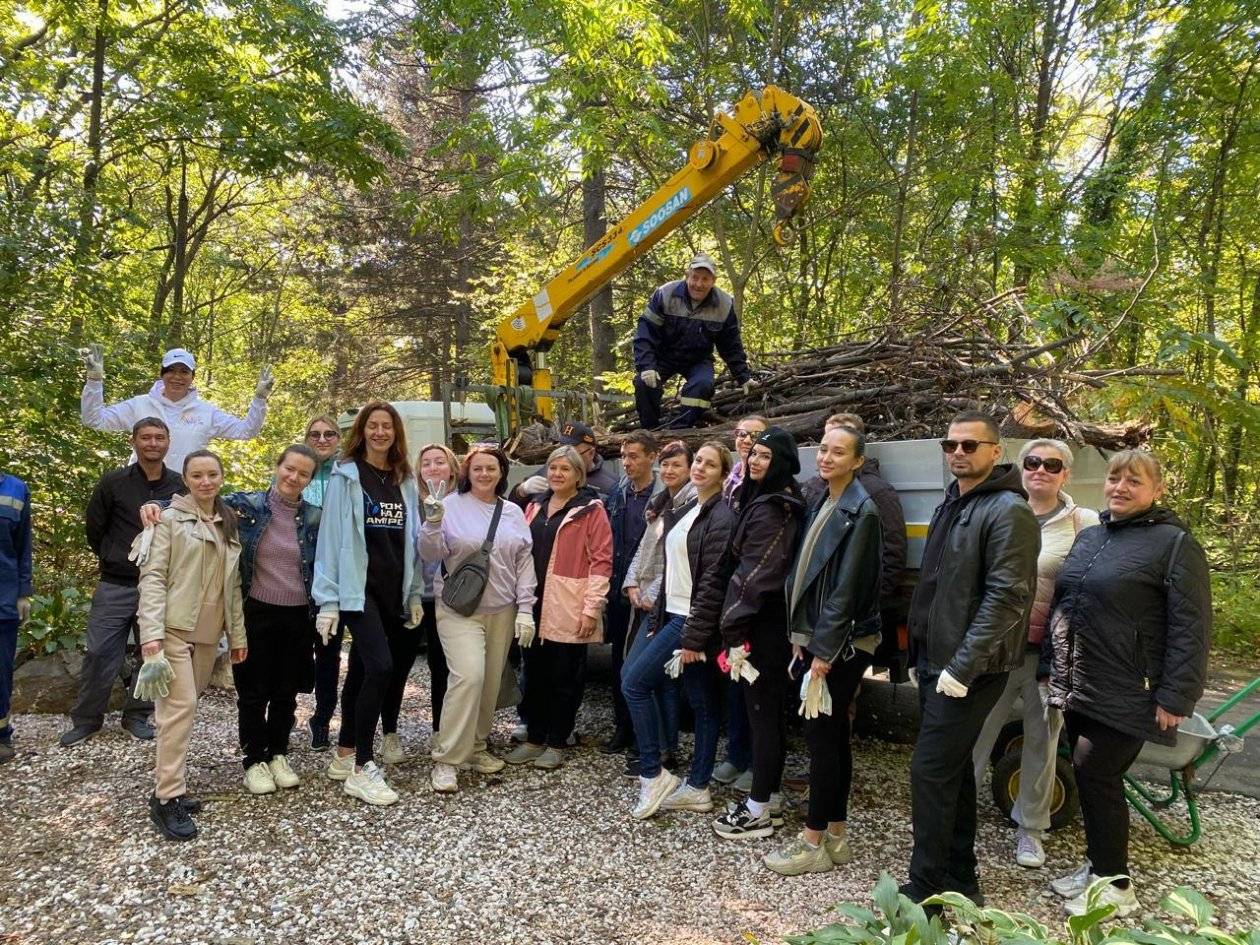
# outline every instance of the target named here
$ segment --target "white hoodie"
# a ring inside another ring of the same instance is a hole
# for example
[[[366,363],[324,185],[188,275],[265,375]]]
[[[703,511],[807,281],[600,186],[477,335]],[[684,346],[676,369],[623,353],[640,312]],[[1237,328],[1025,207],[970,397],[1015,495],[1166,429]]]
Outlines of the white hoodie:
[[[164,395],[164,382],[159,378],[148,392],[109,406],[104,405],[104,382],[99,379],[87,379],[81,397],[81,420],[87,426],[96,430],[129,432],[138,420],[151,416],[164,420],[170,429],[171,445],[165,459],[165,465],[176,472],[182,472],[183,461],[187,454],[206,447],[213,438],[248,440],[258,435],[265,419],[266,400],[254,398],[245,417],[238,418],[201,399],[194,385],[182,399],[174,403]]]

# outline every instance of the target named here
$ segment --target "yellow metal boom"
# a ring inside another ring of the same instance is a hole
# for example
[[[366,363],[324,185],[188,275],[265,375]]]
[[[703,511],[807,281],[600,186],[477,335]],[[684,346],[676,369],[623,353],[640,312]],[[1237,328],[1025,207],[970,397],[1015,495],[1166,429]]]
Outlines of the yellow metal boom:
[[[745,173],[777,154],[782,158],[772,189],[778,223],[775,227],[775,241],[785,246],[791,239],[790,222],[808,198],[814,158],[822,143],[821,126],[813,107],[775,86],[768,86],[758,95],[749,91],[730,114],[718,113],[709,137],[696,141],[690,149],[688,163],[646,200],[499,325],[492,346],[492,384],[503,389],[505,397],[514,399],[517,386],[532,386],[536,399],[535,412],[550,420],[553,413],[552,398],[544,395],[553,388],[545,356],[568,318],[606,284]],[[515,413],[506,403],[495,407],[506,432]]]

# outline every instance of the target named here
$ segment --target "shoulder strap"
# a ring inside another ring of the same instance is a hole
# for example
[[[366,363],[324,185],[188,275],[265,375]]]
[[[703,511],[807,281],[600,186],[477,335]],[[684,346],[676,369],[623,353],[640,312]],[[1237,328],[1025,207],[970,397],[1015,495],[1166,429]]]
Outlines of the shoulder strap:
[[[1173,569],[1181,546],[1186,535],[1185,530],[1179,530],[1172,547],[1168,560],[1164,582],[1166,587],[1171,586],[1172,582]]]
[[[496,505],[485,541],[483,543],[482,550],[488,553],[491,549],[493,541],[501,516],[504,504],[502,498],[496,499]]]

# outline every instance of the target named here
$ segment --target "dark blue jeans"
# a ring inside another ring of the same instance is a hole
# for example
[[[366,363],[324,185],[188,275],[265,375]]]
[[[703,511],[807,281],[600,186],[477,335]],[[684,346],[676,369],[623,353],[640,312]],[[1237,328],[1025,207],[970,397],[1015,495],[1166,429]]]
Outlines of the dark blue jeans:
[[[679,724],[680,720],[679,703],[681,686],[679,680],[672,680],[672,685],[665,686],[655,691],[654,698],[657,704],[657,714],[661,721],[660,741],[665,754],[677,753],[679,742]],[[653,638],[647,633],[648,615],[640,611],[637,627],[626,653],[623,665],[621,680],[623,681],[625,668],[638,659],[645,646]],[[624,699],[624,691],[620,680],[617,685]],[[637,739],[632,754],[638,755]],[[629,730],[633,736],[633,721]]]
[[[628,706],[639,750],[642,777],[653,778],[660,773],[662,765],[663,733],[676,733],[678,729],[676,690],[674,682],[665,672],[665,665],[672,657],[673,651],[680,648],[681,631],[685,618],[669,614],[669,619],[662,628],[649,638],[643,639],[624,666],[622,672],[622,690]]]
[[[720,728],[720,715],[715,694],[715,680],[716,666],[714,662],[706,661],[693,663],[684,666],[682,675],[683,687],[694,716],[694,751],[687,783],[694,788],[703,789],[709,786],[715,762]]]

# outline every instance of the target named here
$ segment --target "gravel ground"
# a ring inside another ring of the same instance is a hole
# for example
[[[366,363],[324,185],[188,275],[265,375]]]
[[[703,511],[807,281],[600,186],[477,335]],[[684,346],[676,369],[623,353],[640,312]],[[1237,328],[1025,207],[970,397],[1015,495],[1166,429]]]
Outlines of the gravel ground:
[[[186,844],[165,843],[147,821],[153,750],[119,731],[115,715],[101,735],[70,751],[55,745],[65,717],[18,717],[18,758],[0,770],[0,864],[0,944],[158,942],[168,945],[301,942],[310,943],[733,943],[750,934],[766,942],[828,922],[828,909],[843,898],[865,899],[883,869],[903,879],[911,842],[907,775],[909,748],[871,741],[858,742],[850,828],[856,859],[831,873],[784,879],[764,870],[758,857],[781,839],[740,844],[721,841],[709,830],[710,815],[684,814],[637,823],[628,816],[638,785],[620,774],[620,761],[587,746],[570,752],[564,768],[552,773],[510,768],[491,778],[461,773],[461,794],[440,797],[429,787],[427,670],[418,665],[404,705],[402,736],[412,759],[388,772],[403,798],[394,808],[369,809],[320,774],[329,756],[305,749],[309,696],[300,703],[291,761],[305,781],[298,790],[258,798],[245,794],[235,750],[235,707],[230,693],[213,691],[204,698],[189,761],[190,792],[207,801],[197,840]],[[1216,904],[1222,926],[1235,929],[1260,925],[1260,900],[1253,869],[1260,856],[1260,801],[1216,793],[1203,798],[1204,840],[1188,851],[1174,851],[1135,817],[1131,858],[1143,903],[1150,907],[1179,883],[1196,886]],[[1013,834],[983,793],[979,847],[988,902],[1060,923],[1058,904],[1043,890],[1048,879],[1076,866],[1084,853],[1078,825],[1050,837],[1046,869],[1023,871],[1009,858]],[[579,725],[588,746],[605,736],[611,715],[606,688],[590,687]],[[788,831],[800,828],[801,797],[789,793]],[[492,738],[505,747],[514,715],[503,712]],[[798,771],[805,763],[797,745],[787,767]]]

